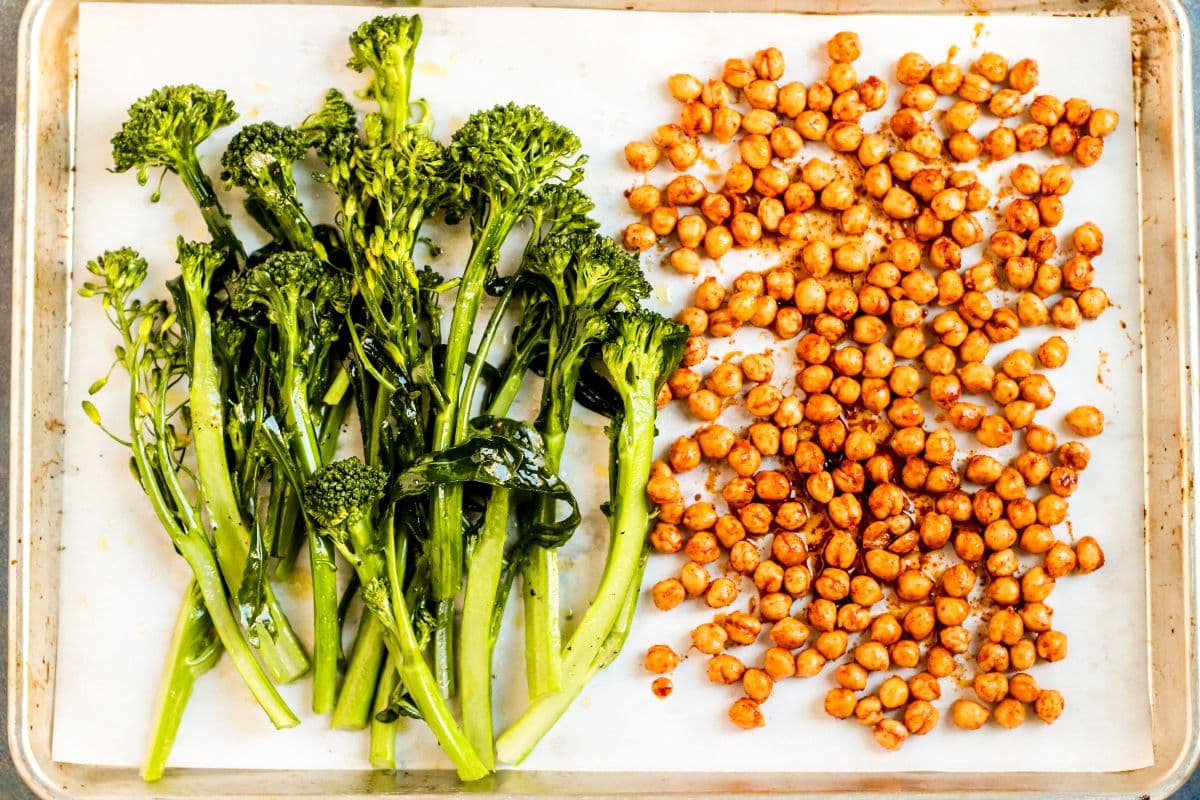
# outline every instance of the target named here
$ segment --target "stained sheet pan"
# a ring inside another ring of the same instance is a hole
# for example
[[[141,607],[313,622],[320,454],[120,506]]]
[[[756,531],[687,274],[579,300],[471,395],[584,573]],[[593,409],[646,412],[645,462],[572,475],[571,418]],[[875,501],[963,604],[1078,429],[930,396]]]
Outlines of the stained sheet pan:
[[[497,778],[493,789],[504,794],[578,795],[607,794],[786,794],[834,791],[890,794],[897,792],[1027,791],[1040,797],[1051,793],[1148,792],[1181,777],[1192,758],[1195,668],[1191,639],[1193,619],[1191,497],[1193,390],[1184,371],[1191,360],[1194,295],[1189,236],[1190,200],[1187,88],[1178,81],[1187,62],[1182,17],[1161,8],[1151,27],[1147,9],[1119,8],[1133,20],[1139,160],[1144,349],[1145,455],[1147,470],[1148,648],[1155,733],[1153,766],[1107,775],[969,772],[938,778],[937,773],[757,775],[750,779],[722,774],[605,773],[568,771],[505,774]],[[38,170],[24,172],[18,186],[18,228],[14,378],[14,491],[14,527],[14,733],[12,741],[19,762],[43,792],[73,796],[285,796],[294,794],[351,795],[365,791],[415,793],[452,790],[453,780],[439,771],[403,774],[399,780],[346,769],[297,773],[181,770],[152,790],[142,787],[131,770],[70,766],[53,762],[49,747],[56,660],[58,510],[62,508],[60,415],[65,413],[62,386],[68,286],[62,285],[67,263],[78,263],[69,246],[76,231],[70,183],[63,172],[73,154],[73,69],[55,79],[65,62],[74,65],[75,8],[55,7],[52,3],[29,12],[22,42],[27,78],[31,63],[36,79],[22,83],[24,122],[19,165]],[[845,11],[875,10],[856,6]]]

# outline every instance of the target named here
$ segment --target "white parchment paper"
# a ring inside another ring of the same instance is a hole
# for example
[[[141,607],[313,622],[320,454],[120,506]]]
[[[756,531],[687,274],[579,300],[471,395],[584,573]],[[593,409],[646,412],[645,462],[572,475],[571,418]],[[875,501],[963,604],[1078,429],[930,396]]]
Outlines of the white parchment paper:
[[[1097,167],[1077,171],[1060,237],[1088,218],[1102,225],[1106,239],[1097,274],[1117,308],[1065,338],[1073,345],[1069,365],[1051,375],[1059,399],[1038,417],[1065,434],[1061,415],[1081,402],[1100,406],[1108,425],[1059,537],[1096,535],[1109,557],[1102,573],[1060,581],[1054,595],[1055,627],[1070,634],[1070,658],[1032,670],[1040,684],[1063,692],[1067,713],[1052,727],[1032,719],[1020,730],[958,731],[945,717],[951,700],[970,690],[943,680],[943,722],[932,736],[911,738],[900,753],[883,752],[860,725],[832,720],[820,710],[832,676],[782,682],[766,707],[767,727],[747,734],[729,727],[724,714],[737,692],[705,682],[702,657],[694,654],[675,672],[673,696],[655,700],[640,662],[646,647],[660,641],[685,651],[689,629],[712,614],[695,603],[662,615],[645,598],[626,651],[596,679],[524,767],[561,770],[741,770],[749,763],[768,771],[857,770],[1114,771],[1152,762],[1147,668],[1137,209],[1129,20],[1014,17],[808,17],[792,15],[664,14],[513,9],[424,9],[425,35],[417,59],[415,95],[428,98],[444,137],[477,108],[504,101],[533,102],[578,132],[591,159],[586,184],[607,232],[632,221],[621,193],[641,180],[624,166],[620,148],[678,113],[664,86],[666,76],[683,70],[705,78],[718,72],[723,59],[775,44],[787,57],[786,80],[815,81],[825,70],[824,41],[837,30],[858,30],[864,46],[858,74],[891,77],[898,56],[917,49],[936,64],[954,47],[963,67],[984,49],[1039,60],[1042,90],[1118,109],[1122,123]],[[157,207],[129,175],[111,175],[108,142],[132,100],[163,83],[192,82],[229,91],[246,122],[268,118],[294,124],[318,106],[326,86],[360,89],[361,79],[344,68],[347,34],[377,9],[315,6],[205,6],[83,3],[80,12],[75,287],[83,280],[85,260],[108,248],[131,244],[147,255],[159,280],[173,269],[175,235],[203,238],[202,221],[170,177]],[[78,408],[89,383],[106,369],[114,341],[96,303],[76,300],[72,309],[58,667],[53,752],[58,761],[134,766],[141,758],[161,663],[187,572],[125,468],[126,455],[88,422]],[[226,660],[201,680],[182,725],[171,763],[187,767],[366,768],[366,734],[335,732],[308,712],[308,682],[282,689],[304,724],[287,732],[274,732]],[[563,556],[571,570],[566,605],[578,618],[603,559],[607,445],[598,420],[582,411],[573,428],[566,471],[587,512],[584,527]],[[501,722],[512,719],[524,696],[519,622],[512,620],[496,654]],[[694,281],[668,273],[653,250],[644,261],[657,289],[653,302],[671,313],[687,304]],[[449,765],[420,725],[409,725],[400,739],[399,763],[408,770]],[[300,635],[309,635],[308,588],[300,578],[282,591]],[[762,256],[734,255],[704,270],[730,279],[744,268],[770,266]],[[695,426],[673,407],[661,418],[662,446]],[[448,252],[434,265],[450,274],[461,261],[463,232],[443,235]],[[232,130],[217,134],[201,155],[211,175]],[[646,585],[679,570],[675,556],[650,561]],[[113,388],[98,399],[108,419],[119,419],[121,392]],[[772,343],[744,331],[733,345],[748,352]],[[1043,327],[1018,341],[1031,349],[1055,331]],[[251,228],[232,195],[225,204],[252,240]],[[964,254],[964,265],[980,259],[978,246]],[[715,176],[699,168],[697,174],[716,189]],[[995,124],[984,114],[978,136]],[[994,360],[1018,343],[994,350]]]

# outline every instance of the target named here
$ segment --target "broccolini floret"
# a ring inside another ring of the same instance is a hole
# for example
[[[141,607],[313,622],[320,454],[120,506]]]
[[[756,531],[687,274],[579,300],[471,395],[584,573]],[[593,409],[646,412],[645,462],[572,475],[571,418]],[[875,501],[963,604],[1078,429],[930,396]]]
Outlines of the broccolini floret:
[[[199,207],[215,244],[233,256],[245,257],[242,247],[219,203],[210,181],[200,164],[196,148],[216,130],[237,120],[237,114],[225,91],[207,90],[193,84],[161,87],[135,102],[129,109],[127,119],[111,141],[115,172],[124,172],[134,168],[139,184],[147,183],[150,171],[159,169],[176,173]],[[158,200],[157,189],[151,199]]]
[[[294,164],[304,158],[309,148],[307,137],[301,131],[268,121],[244,126],[232,139],[223,156],[221,177],[227,187],[236,186],[248,192],[247,210],[276,240],[291,248],[305,250],[317,248],[318,255],[324,257],[324,247],[314,240],[313,229],[297,194],[293,170]]]
[[[357,72],[369,71],[370,79],[366,91],[380,107],[378,118],[382,127],[381,136],[382,140],[393,140],[408,122],[412,72],[416,49],[422,33],[422,23],[419,15],[404,16],[389,15],[376,17],[361,24],[350,37],[350,45],[353,55],[346,64]]]

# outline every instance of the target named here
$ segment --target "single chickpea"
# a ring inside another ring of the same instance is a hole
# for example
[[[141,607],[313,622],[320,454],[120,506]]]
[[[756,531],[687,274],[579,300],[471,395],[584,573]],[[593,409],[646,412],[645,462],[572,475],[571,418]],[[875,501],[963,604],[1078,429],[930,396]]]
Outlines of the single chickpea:
[[[746,695],[757,702],[761,703],[768,699],[772,691],[774,682],[764,670],[756,668],[745,669],[742,679],[743,689]]]
[[[976,694],[982,701],[989,703],[998,703],[1008,695],[1009,683],[1006,675],[1001,672],[978,673],[973,680],[973,687]]]
[[[1047,631],[1038,634],[1038,639],[1034,643],[1037,647],[1038,657],[1050,662],[1061,661],[1067,657],[1067,634],[1060,631]]]
[[[799,113],[794,119],[794,128],[806,141],[822,141],[829,126],[829,119],[822,111],[811,108]],[[813,102],[812,89],[810,89],[808,104]]]
[[[1008,76],[1009,86],[1023,94],[1032,91],[1038,81],[1038,65],[1035,60],[1026,58],[1020,60],[1011,66]]]
[[[768,137],[778,124],[778,119],[775,113],[765,108],[756,107],[742,116],[742,128],[746,133],[757,136]],[[757,146],[761,147],[761,143],[756,140]]]
[[[1102,549],[1094,537],[1084,535],[1076,544],[1076,561],[1078,570],[1082,575],[1095,571],[1104,565],[1105,557]]]
[[[1027,703],[1033,703],[1042,691],[1033,677],[1026,673],[1020,673],[1013,676],[1010,680],[1010,684],[1009,693],[1012,698],[1020,702]]]
[[[761,631],[762,623],[758,618],[746,612],[736,611],[726,617],[722,625],[730,641],[738,645],[752,645]]]
[[[807,87],[798,82],[791,82],[779,88],[775,109],[778,113],[789,118],[795,118],[807,108]]]
[[[964,75],[958,90],[959,97],[970,102],[981,104],[988,102],[992,95],[993,90],[990,81],[985,77],[972,71],[971,73]]]
[[[718,78],[710,80],[704,84],[700,98],[701,102],[709,108],[718,109],[729,105],[731,101],[731,90],[728,84]]]
[[[679,664],[679,656],[668,646],[664,644],[657,644],[650,647],[647,652],[644,661],[644,668],[652,673],[663,674],[671,671]]]
[[[1061,693],[1056,690],[1048,689],[1040,692],[1034,702],[1034,709],[1038,718],[1045,723],[1050,724],[1057,720],[1064,710],[1064,701]]]
[[[1042,224],[1048,227],[1054,227],[1060,223],[1064,217],[1065,211],[1064,206],[1060,198],[1050,195],[1045,195],[1038,199],[1038,208],[1039,214]]]
[[[847,649],[850,634],[843,630],[832,630],[821,633],[816,640],[815,648],[825,659],[834,660],[844,655]],[[843,685],[857,685],[860,681],[865,682],[865,678],[862,674],[862,668],[854,664],[851,669],[844,671],[842,675],[848,675],[851,679],[843,682],[839,676],[839,682]]]
[[[763,670],[771,681],[775,681],[794,676],[796,672],[796,661],[789,650],[777,647],[772,647],[765,652],[763,662]]]
[[[697,650],[708,655],[715,655],[722,652],[728,639],[728,635],[722,626],[711,622],[702,624],[693,630],[691,634],[693,645]]]
[[[1024,109],[1024,102],[1019,91],[1010,88],[998,91],[991,97],[988,107],[990,112],[995,116],[1002,118],[1014,117],[1020,115]]]
[[[920,83],[929,75],[931,67],[928,61],[922,56],[914,52],[910,52],[903,55],[899,60],[896,67],[896,77],[899,82],[906,85],[912,85]]]
[[[753,63],[756,74],[762,79],[776,80],[781,77],[784,71],[784,59],[782,53],[774,46],[755,52]]]
[[[1055,579],[1049,575],[1043,567],[1035,566],[1026,571],[1021,580],[1021,591],[1023,599],[1027,602],[1045,602],[1055,586]]]
[[[660,206],[652,211],[650,215],[649,226],[652,231],[658,236],[667,236],[674,230],[678,217],[677,211],[674,207],[668,206]]]
[[[981,671],[1002,674],[1009,668],[1009,654],[1007,648],[1000,643],[985,642],[980,648],[976,658],[978,666]],[[1007,679],[1006,679],[1005,692],[1007,692]]]
[[[713,130],[714,118],[712,109],[698,101],[692,101],[685,104],[681,110],[680,117],[680,126],[683,131],[692,137],[708,133]],[[695,162],[699,154],[699,146],[694,140],[685,140],[672,145],[668,150],[668,155],[676,169],[684,169]],[[686,146],[688,150],[682,151],[676,156],[675,151]],[[679,164],[686,161],[685,167]],[[690,160],[686,154],[691,154]]]
[[[704,247],[707,255],[714,260],[718,259],[730,251],[733,245],[733,238],[729,229],[723,226],[718,225],[709,228],[704,237]]]
[[[682,73],[673,75],[668,78],[668,88],[672,97],[681,102],[689,102],[699,98],[703,89],[703,84],[699,79],[691,75]]]
[[[692,175],[678,175],[668,185],[666,189],[666,199],[669,204],[677,206],[689,206],[698,203],[706,194],[703,184]]]
[[[656,607],[664,611],[668,611],[680,605],[686,596],[685,586],[677,579],[671,578],[656,583],[652,590],[653,601]]]
[[[728,715],[731,722],[742,729],[751,729],[763,726],[765,721],[758,703],[749,698],[744,697],[734,701],[729,710]]]
[[[1077,300],[1077,306],[1081,315],[1086,319],[1096,319],[1110,306],[1109,300],[1104,290],[1098,287],[1090,287],[1081,292]]]
[[[875,696],[869,696],[858,700],[854,710],[854,718],[861,724],[869,726],[873,726],[883,720],[883,706],[879,698]]]
[[[854,661],[866,671],[882,671],[888,669],[890,662],[890,658],[886,648],[881,642],[867,641],[854,648]]]
[[[1092,136],[1083,136],[1079,140],[1075,147],[1074,153],[1076,161],[1083,167],[1087,167],[1093,165],[1098,162],[1103,153],[1103,140]]]
[[[1076,407],[1067,413],[1066,418],[1067,424],[1076,435],[1087,437],[1099,435],[1104,430],[1104,415],[1097,407],[1084,405]]]
[[[1027,553],[1044,553],[1054,545],[1055,539],[1049,528],[1034,522],[1021,531],[1021,549]]]
[[[1103,137],[1114,131],[1117,127],[1119,119],[1117,112],[1110,109],[1099,108],[1092,111],[1087,121],[1088,133],[1091,137]]]
[[[1020,600],[1020,583],[1012,577],[997,577],[990,582],[985,592],[987,599],[997,606],[1008,606],[1014,604]]]
[[[1011,665],[1012,669],[1028,669],[1035,663],[1037,656],[1033,641],[1026,639],[1010,647],[1009,650]],[[1010,692],[1012,683],[1019,683],[1019,676],[1014,676],[1014,678],[1010,683]]]
[[[976,730],[982,727],[989,720],[990,713],[987,708],[974,701],[961,699],[954,702],[951,708],[951,719],[957,727],[968,730]]]
[[[715,534],[707,531],[696,532],[689,540],[684,547],[684,552],[691,560],[701,564],[714,563],[721,555],[720,543]]]
[[[895,709],[904,705],[909,701],[910,693],[907,682],[898,676],[893,675],[885,680],[880,686],[878,691],[880,702],[885,709]]]
[[[1061,100],[1051,95],[1038,95],[1033,100],[1030,106],[1030,115],[1034,121],[1051,128],[1057,125],[1065,112],[1065,107]]]
[[[658,162],[660,155],[660,150],[655,144],[641,141],[633,141],[625,145],[624,152],[626,160],[630,167],[637,171],[644,172],[651,170]]]
[[[627,197],[630,206],[636,213],[647,214],[660,205],[661,195],[659,189],[649,184],[644,184],[629,191]]]
[[[962,69],[950,62],[943,62],[932,66],[929,77],[930,83],[938,94],[945,95],[951,95],[958,91],[963,79]]]
[[[861,54],[861,41],[855,32],[843,31],[834,35],[827,43],[827,52],[831,61],[849,63],[858,59]]]
[[[873,728],[873,733],[878,744],[888,750],[899,750],[909,735],[908,729],[900,721],[888,718],[880,721]]]
[[[752,65],[746,59],[733,58],[725,60],[722,76],[722,80],[732,88],[743,89],[756,78],[756,73]]]
[[[857,82],[857,73],[853,65],[847,63],[833,62],[827,69],[825,81],[839,98],[840,97],[853,90]],[[837,110],[837,97],[831,109]]]
[[[705,603],[712,608],[722,608],[730,605],[737,599],[738,593],[737,584],[728,578],[720,577],[711,583],[705,595]]]
[[[902,624],[906,633],[914,639],[923,640],[929,637],[932,633],[936,624],[936,617],[934,607],[925,605],[918,605],[910,608],[904,617]]]
[[[1004,417],[995,415],[984,416],[981,421],[979,427],[976,431],[976,436],[979,442],[988,447],[1002,447],[1012,442],[1012,426]]]
[[[846,719],[850,717],[857,702],[854,692],[848,689],[839,687],[830,690],[826,695],[824,701],[824,708],[827,714],[838,719]]]
[[[801,651],[796,657],[796,675],[800,677],[814,677],[822,671],[827,662],[826,658],[815,649],[810,648]]]
[[[797,618],[786,615],[774,621],[769,635],[773,643],[778,647],[788,650],[793,650],[803,646],[808,639],[811,632],[808,626]],[[790,605],[792,599],[787,595],[782,595]]]
[[[843,120],[836,123],[826,131],[825,142],[834,152],[848,153],[857,151],[861,145],[864,135],[860,126],[854,121]]]
[[[820,113],[824,116],[824,112],[830,111],[834,97],[834,91],[828,84],[823,81],[817,81],[809,86],[807,100],[807,104],[810,111]]]
[[[727,685],[731,685],[741,681],[746,669],[743,663],[735,656],[725,653],[721,653],[710,658],[706,666],[706,674],[709,682]]]
[[[951,155],[956,161],[966,163],[978,159],[983,149],[982,143],[973,135],[965,130],[952,134],[947,143],[947,148]]]
[[[889,87],[887,83],[876,76],[869,76],[858,87],[859,99],[866,110],[878,110],[886,103],[889,91]]]
[[[1025,721],[1026,713],[1024,705],[1016,699],[1011,698],[1003,700],[997,704],[993,711],[993,716],[996,722],[1001,726],[1009,729],[1018,727]]]

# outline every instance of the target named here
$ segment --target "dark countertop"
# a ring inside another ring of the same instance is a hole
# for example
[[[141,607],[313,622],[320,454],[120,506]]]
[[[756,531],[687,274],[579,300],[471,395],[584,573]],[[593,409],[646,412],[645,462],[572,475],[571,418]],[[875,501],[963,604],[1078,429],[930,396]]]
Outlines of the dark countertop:
[[[0,254],[12,253],[12,233],[10,211],[12,203],[15,88],[17,57],[17,32],[24,0],[0,0],[0,141],[6,144],[0,148],[0,220]],[[0,377],[9,373],[10,329],[8,322],[11,312],[10,296],[11,273],[0,269],[0,346]],[[23,784],[12,764],[9,752],[6,746],[0,752],[0,800],[34,800],[34,796]],[[1200,73],[1200,42],[1196,29],[1200,22],[1200,0],[1182,0],[1193,24],[1193,74]],[[1177,800],[1200,800],[1200,771],[1176,796]],[[6,686],[0,685],[0,728],[7,730],[6,715]],[[0,420],[7,421],[9,412],[8,392],[6,387],[0,394]],[[8,495],[0,493],[0,528],[6,527]],[[0,575],[0,609],[7,606],[6,572]],[[0,610],[0,642],[7,642],[8,615]],[[8,459],[3,457],[0,461],[0,488],[8,484]],[[8,445],[7,425],[0,422],[0,453],[7,453]],[[8,536],[5,530],[0,536],[0,552],[7,553]],[[1196,102],[1194,129],[1200,129],[1200,102]]]

